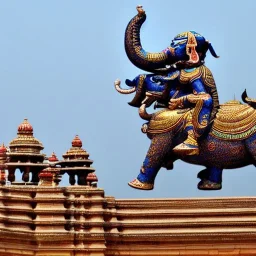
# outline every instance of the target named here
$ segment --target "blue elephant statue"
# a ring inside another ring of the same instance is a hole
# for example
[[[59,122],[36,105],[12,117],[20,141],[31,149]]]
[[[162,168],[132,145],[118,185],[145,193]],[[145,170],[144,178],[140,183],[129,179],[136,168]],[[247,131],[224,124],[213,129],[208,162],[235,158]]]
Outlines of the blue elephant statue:
[[[137,178],[128,183],[131,187],[146,190],[153,189],[156,176],[161,167],[172,169],[174,160],[180,159],[188,163],[206,166],[205,169],[199,172],[198,176],[201,180],[198,185],[199,190],[217,190],[222,188],[222,169],[230,169],[255,164],[256,156],[256,101],[248,97],[245,91],[242,96],[243,100],[247,105],[234,100],[221,105],[219,103],[217,90],[212,73],[204,64],[206,53],[210,52],[213,57],[218,57],[209,41],[195,31],[182,32],[174,38],[169,47],[158,53],[151,53],[144,50],[141,45],[140,38],[140,29],[146,18],[146,14],[141,5],[137,7],[138,14],[128,23],[125,34],[125,47],[126,53],[131,62],[139,68],[152,73],[139,75],[132,80],[125,80],[130,89],[121,89],[119,80],[115,80],[115,89],[122,94],[136,93],[129,105],[139,108],[139,114],[141,118],[147,121],[142,127],[142,131],[151,139],[151,144]],[[146,108],[154,103],[156,108],[163,109],[152,114],[148,114]]]

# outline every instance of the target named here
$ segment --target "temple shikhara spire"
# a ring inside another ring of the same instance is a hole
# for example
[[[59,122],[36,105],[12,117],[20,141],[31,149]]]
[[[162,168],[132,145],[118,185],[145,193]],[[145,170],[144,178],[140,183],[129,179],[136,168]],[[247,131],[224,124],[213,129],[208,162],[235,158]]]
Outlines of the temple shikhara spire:
[[[58,162],[59,161],[57,156],[56,156],[55,152],[52,152],[51,156],[48,157],[48,161],[51,162]]]
[[[72,141],[72,147],[64,154],[63,155],[63,159],[66,160],[84,160],[88,159],[89,155],[89,153],[85,151],[82,147],[82,142],[78,135],[76,135],[74,139]]]
[[[42,143],[34,137],[33,132],[33,126],[29,123],[28,119],[24,119],[22,123],[18,126],[17,137],[15,138],[9,143],[8,162],[7,164],[9,172],[8,179],[11,182],[15,182],[15,172],[18,168],[22,173],[22,179],[25,183],[30,181],[36,183],[38,182],[38,174],[44,166],[43,162],[45,155],[41,152],[44,148]],[[29,176],[30,172],[32,176],[31,180],[29,180]]]
[[[10,142],[9,145],[10,150],[9,155],[11,163],[12,162],[18,161],[22,162],[41,163],[43,162],[44,158],[44,154],[40,153],[44,148],[42,143],[37,139],[34,137],[33,133],[33,129],[32,125],[28,122],[28,119],[24,119],[24,121],[18,126],[17,137]]]

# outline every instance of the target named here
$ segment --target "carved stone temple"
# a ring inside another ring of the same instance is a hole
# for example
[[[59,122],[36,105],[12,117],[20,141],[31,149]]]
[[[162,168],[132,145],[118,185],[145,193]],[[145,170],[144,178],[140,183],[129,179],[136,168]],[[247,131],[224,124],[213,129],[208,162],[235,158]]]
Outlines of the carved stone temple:
[[[28,255],[39,256],[80,256],[84,255],[97,256],[109,256],[126,255],[135,256],[148,255],[152,256],[185,255],[256,255],[256,197],[244,198],[222,198],[164,199],[126,200],[104,195],[104,189],[97,187],[97,178],[87,151],[82,148],[82,142],[77,135],[73,140],[71,147],[60,160],[54,153],[47,158],[42,152],[43,144],[33,136],[33,128],[26,118],[18,128],[17,137],[10,142],[8,146],[1,145],[0,151],[0,256]],[[64,174],[69,175],[69,185],[64,187],[59,185]],[[15,177],[20,170],[22,174],[22,182],[17,182]]]

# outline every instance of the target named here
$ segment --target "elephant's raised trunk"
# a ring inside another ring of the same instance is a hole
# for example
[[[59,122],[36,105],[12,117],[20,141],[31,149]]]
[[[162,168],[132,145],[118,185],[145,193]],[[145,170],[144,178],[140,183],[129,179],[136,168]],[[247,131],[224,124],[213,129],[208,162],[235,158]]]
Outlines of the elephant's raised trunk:
[[[152,118],[152,114],[148,114],[146,110],[146,104],[142,104],[139,109],[139,116],[143,119],[148,121]]]
[[[115,87],[115,88],[119,93],[124,94],[130,94],[136,91],[136,88],[134,87],[130,89],[123,89],[120,87],[121,81],[117,79],[114,83]]]
[[[129,23],[126,29],[125,36],[125,47],[126,53],[131,62],[137,67],[146,71],[153,72],[158,69],[164,68],[167,63],[168,56],[165,52],[153,53],[146,52],[141,46],[140,37],[140,29],[142,25],[146,19],[146,15],[144,9],[143,11],[142,6],[137,6],[138,13]]]

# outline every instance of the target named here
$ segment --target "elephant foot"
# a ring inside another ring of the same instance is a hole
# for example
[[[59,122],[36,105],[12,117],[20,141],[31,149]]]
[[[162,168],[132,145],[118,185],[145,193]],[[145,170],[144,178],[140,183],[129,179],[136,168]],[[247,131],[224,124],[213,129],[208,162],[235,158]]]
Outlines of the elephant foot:
[[[222,184],[220,183],[210,182],[212,181],[207,180],[203,180],[199,182],[198,185],[198,189],[201,190],[220,190],[222,188]]]
[[[197,174],[197,178],[202,179],[200,180],[205,180],[209,178],[209,170],[207,169],[205,169],[201,171]]]
[[[138,180],[139,179],[134,179],[134,180],[128,183],[128,185],[136,189],[145,190],[152,190],[154,188],[154,184],[148,183],[143,183]]]

